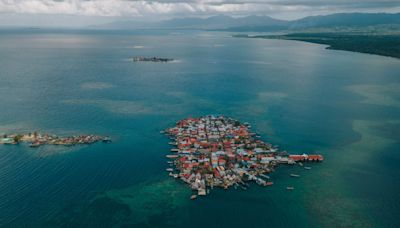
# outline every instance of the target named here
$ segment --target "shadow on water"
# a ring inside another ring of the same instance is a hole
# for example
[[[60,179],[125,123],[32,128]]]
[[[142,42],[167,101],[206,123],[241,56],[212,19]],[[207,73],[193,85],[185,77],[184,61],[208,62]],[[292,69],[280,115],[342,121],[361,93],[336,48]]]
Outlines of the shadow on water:
[[[176,227],[179,213],[189,201],[190,191],[186,187],[174,180],[167,179],[157,182],[143,183],[122,189],[116,190],[108,191],[83,204],[71,205],[65,208],[58,214],[49,221],[44,224],[51,227],[112,227]]]

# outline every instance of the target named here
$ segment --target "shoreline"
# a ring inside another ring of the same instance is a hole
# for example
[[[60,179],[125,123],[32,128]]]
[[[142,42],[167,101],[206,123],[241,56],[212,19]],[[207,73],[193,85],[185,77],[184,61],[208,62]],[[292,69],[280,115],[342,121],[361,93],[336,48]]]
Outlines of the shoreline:
[[[383,47],[382,46],[386,41],[385,39],[389,39],[393,38],[394,42],[398,42],[400,45],[400,36],[396,35],[375,35],[371,36],[365,35],[354,35],[342,33],[289,33],[291,34],[277,35],[256,35],[252,36],[247,34],[241,35],[233,35],[233,37],[238,38],[253,38],[277,40],[285,40],[298,41],[310,43],[324,45],[328,45],[324,49],[331,50],[347,51],[351,52],[374,55],[393,58],[399,60],[400,60],[400,51],[393,50],[392,46]]]

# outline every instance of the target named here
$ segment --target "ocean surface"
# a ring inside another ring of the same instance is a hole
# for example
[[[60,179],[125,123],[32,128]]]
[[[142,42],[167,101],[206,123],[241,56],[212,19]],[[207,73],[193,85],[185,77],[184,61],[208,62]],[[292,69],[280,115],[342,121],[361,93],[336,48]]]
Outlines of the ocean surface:
[[[109,144],[100,143],[89,146],[30,148],[26,145],[0,145],[0,227],[281,227],[400,227],[400,73],[400,59],[342,51],[325,50],[325,46],[295,41],[232,38],[230,33],[195,31],[130,31],[16,30],[0,30],[0,134],[39,131],[61,135],[84,134],[109,135],[114,141]],[[306,170],[299,166],[281,166],[271,175],[274,185],[266,188],[253,185],[246,191],[214,189],[211,194],[194,201],[190,200],[191,190],[181,182],[168,177],[165,155],[169,152],[168,138],[158,132],[175,124],[177,120],[190,116],[195,117],[207,114],[222,114],[250,123],[255,131],[261,134],[263,139],[291,153],[319,153],[325,156],[325,162],[310,164],[312,170]],[[170,63],[131,62],[132,56],[154,56],[174,58]],[[290,178],[289,173],[299,173],[301,178]],[[287,191],[286,186],[295,186],[295,191]]]

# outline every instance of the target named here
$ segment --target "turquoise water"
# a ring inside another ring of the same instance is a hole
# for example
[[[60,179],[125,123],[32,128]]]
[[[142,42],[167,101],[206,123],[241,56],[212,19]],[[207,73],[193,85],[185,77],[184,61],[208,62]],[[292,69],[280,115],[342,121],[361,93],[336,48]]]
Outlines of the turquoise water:
[[[23,145],[13,146],[0,145],[0,226],[15,227],[222,227],[399,227],[400,201],[400,171],[398,167],[400,160],[400,60],[391,58],[341,51],[325,50],[324,46],[294,41],[265,40],[232,38],[226,33],[187,31],[140,31],[130,32],[112,31],[20,31],[2,30],[0,34],[0,133],[42,131],[63,135],[92,133],[112,136],[114,143],[64,148],[48,146],[35,149]],[[168,177],[165,155],[169,150],[168,139],[158,132],[172,125],[179,119],[213,113],[226,115],[248,122],[267,140],[292,153],[322,153],[326,159],[323,163],[311,164],[311,170],[288,166],[279,167],[271,176],[275,184],[267,189],[253,185],[249,190],[214,190],[209,196],[193,201],[189,199],[191,192],[185,185]],[[141,55],[169,57],[177,60],[171,63],[132,63],[128,58]],[[300,173],[301,179],[290,178],[289,173]],[[296,187],[291,193],[286,190],[288,185]]]

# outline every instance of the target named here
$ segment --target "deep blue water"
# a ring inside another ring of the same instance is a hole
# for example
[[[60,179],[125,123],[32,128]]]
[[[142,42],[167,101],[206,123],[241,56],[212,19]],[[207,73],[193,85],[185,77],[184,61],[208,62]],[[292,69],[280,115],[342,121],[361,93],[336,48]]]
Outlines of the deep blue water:
[[[189,31],[41,31],[2,30],[0,36],[0,133],[28,132],[35,130],[63,135],[91,133],[111,136],[114,143],[65,148],[47,146],[35,150],[24,145],[12,146],[0,145],[0,226],[13,227],[189,227],[389,227],[399,227],[400,201],[400,153],[400,60],[386,57],[341,51],[325,50],[324,46],[294,41],[232,38],[228,33]],[[261,133],[264,139],[292,153],[322,153],[326,159],[322,164],[311,164],[312,170],[286,166],[280,167],[271,175],[275,184],[269,188],[253,186],[247,191],[233,190],[213,190],[209,196],[193,201],[189,200],[190,192],[185,185],[167,177],[165,155],[169,152],[168,139],[158,132],[173,125],[177,120],[190,116],[200,116],[206,114],[223,114],[251,123],[255,131]],[[142,55],[175,58],[173,63],[134,63],[128,58]],[[295,179],[288,177],[291,172],[301,173],[301,178]],[[296,187],[293,192],[285,191],[288,185]]]

